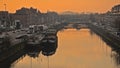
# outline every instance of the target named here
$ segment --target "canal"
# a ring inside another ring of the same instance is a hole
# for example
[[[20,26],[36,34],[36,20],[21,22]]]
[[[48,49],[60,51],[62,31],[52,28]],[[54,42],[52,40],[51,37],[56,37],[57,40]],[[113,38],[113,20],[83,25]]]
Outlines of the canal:
[[[111,46],[111,45],[102,40],[102,38],[95,33],[90,30],[91,29],[82,29],[78,30],[76,29],[65,29],[63,30],[62,30],[57,33],[58,39],[57,48],[52,50],[51,54],[49,55],[45,55],[47,54],[43,52],[42,48],[36,48],[31,51],[26,52],[28,53],[22,53],[25,54],[20,56],[23,56],[13,62],[11,64],[10,62],[10,67],[7,68],[119,68],[120,66],[120,60],[119,51],[117,51],[109,46]],[[50,48],[52,49],[52,47]]]

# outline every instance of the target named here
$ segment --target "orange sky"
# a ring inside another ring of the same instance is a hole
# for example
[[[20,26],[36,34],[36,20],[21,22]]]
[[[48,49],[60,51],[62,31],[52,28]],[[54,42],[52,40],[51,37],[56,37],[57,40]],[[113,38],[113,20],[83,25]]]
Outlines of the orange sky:
[[[105,12],[109,10],[110,10],[113,5],[120,4],[120,0],[0,0],[0,10],[4,10],[4,5],[2,4],[6,3],[7,5],[7,10],[11,12],[15,12],[15,10],[20,8],[24,6],[28,7],[32,7],[31,6],[35,8],[37,8],[42,12],[46,12],[47,10],[60,12],[67,11],[82,12]]]

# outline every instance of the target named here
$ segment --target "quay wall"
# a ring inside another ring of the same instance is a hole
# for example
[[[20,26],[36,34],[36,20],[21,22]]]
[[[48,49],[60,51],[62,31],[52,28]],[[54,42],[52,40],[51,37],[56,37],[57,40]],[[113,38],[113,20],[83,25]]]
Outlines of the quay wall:
[[[0,62],[1,62],[12,56],[18,52],[19,51],[25,48],[25,44],[23,43],[19,43],[21,44],[17,44],[1,52],[0,57]]]
[[[103,40],[112,47],[119,49],[120,47],[120,38],[118,38],[118,37],[114,35],[110,32],[109,31],[104,29],[100,27],[89,23],[88,26],[90,29],[100,36],[101,36],[102,40]]]

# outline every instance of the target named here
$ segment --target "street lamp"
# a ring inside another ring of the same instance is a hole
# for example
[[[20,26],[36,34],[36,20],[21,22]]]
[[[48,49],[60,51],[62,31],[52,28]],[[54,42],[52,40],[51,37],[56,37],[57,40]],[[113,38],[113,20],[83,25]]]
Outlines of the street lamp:
[[[6,4],[4,4],[5,8],[5,12],[6,10]]]

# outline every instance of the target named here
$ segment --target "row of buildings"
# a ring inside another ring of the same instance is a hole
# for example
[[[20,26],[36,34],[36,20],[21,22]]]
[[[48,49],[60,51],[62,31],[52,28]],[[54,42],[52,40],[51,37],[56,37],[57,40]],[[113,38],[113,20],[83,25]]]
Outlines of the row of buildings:
[[[67,20],[68,21],[73,22],[71,21],[76,22],[77,22],[77,21],[82,23],[86,23],[90,22],[95,24],[103,28],[111,31],[112,32],[120,32],[120,4],[116,5],[112,7],[111,7],[110,11],[109,11],[105,13],[88,13],[84,14],[86,13],[76,14],[72,13],[70,14],[69,12],[60,16],[63,21]]]
[[[117,13],[118,14],[119,13],[120,15],[120,4],[113,6],[111,10],[112,13]]]
[[[113,6],[109,12],[100,14],[93,14],[90,16],[90,20],[92,21],[93,24],[93,22],[99,26],[110,31],[114,33],[119,32],[120,32],[120,4]]]
[[[20,28],[21,26],[24,27],[28,27],[30,25],[36,25],[43,24],[47,25],[51,24],[56,23],[59,18],[59,16],[56,12],[52,12],[48,11],[47,13],[42,13],[38,10],[34,8],[30,7],[32,8],[23,8],[25,7],[22,8],[15,11],[17,12],[13,13],[9,13],[8,11],[0,11],[0,28]]]

